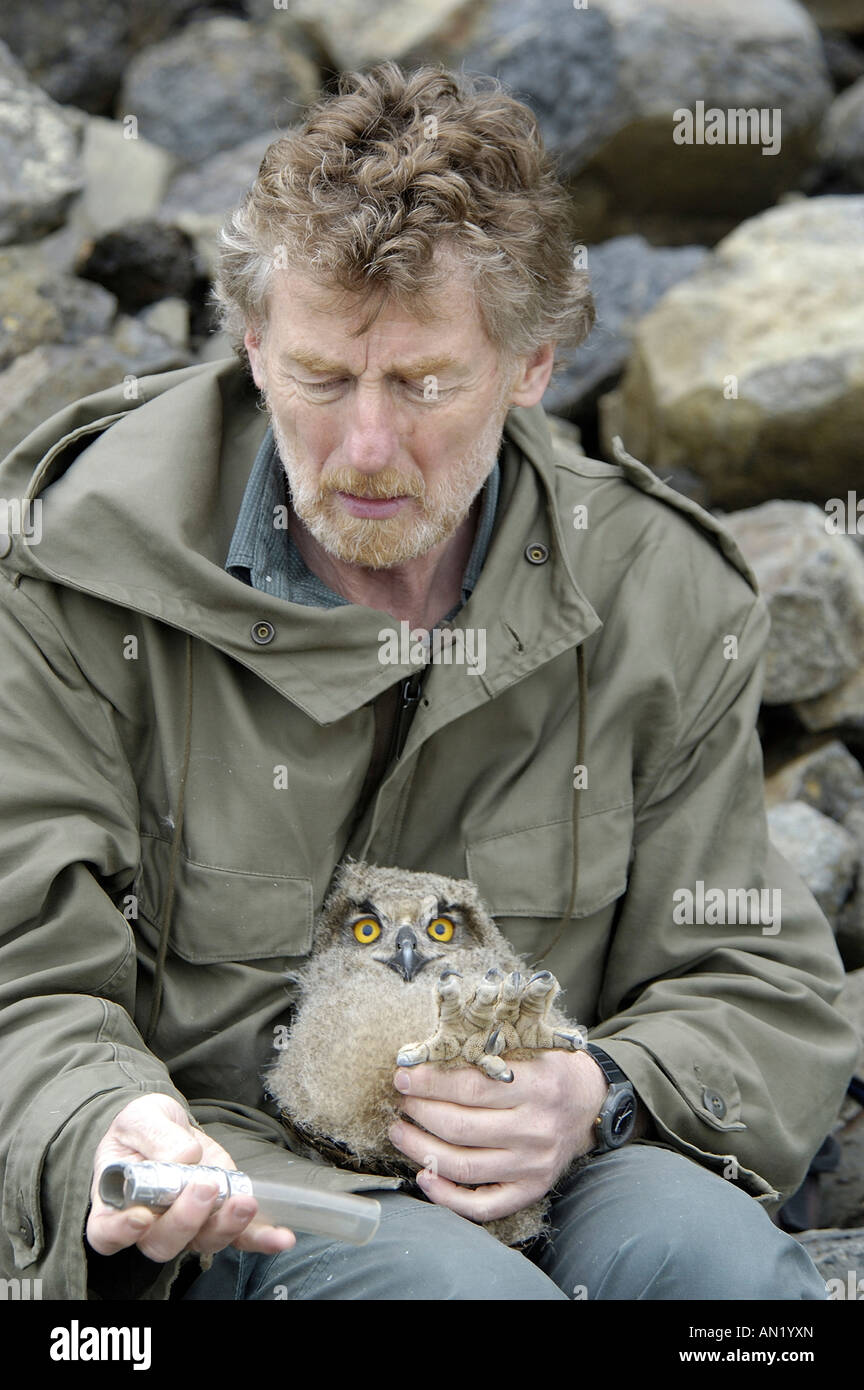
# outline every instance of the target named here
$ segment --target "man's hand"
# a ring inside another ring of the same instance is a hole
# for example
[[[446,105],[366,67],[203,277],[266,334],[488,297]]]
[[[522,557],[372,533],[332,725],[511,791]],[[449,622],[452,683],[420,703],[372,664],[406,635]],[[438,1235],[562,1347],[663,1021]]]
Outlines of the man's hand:
[[[587,1051],[544,1050],[529,1060],[512,1063],[514,1079],[510,1084],[490,1079],[473,1067],[446,1070],[431,1064],[396,1071],[395,1086],[403,1094],[402,1111],[420,1126],[399,1122],[389,1130],[394,1145],[425,1168],[416,1180],[430,1199],[473,1221],[485,1222],[509,1215],[544,1197],[574,1158],[594,1148],[593,1126],[609,1088],[601,1069]],[[475,1192],[458,1184],[483,1184]]]
[[[101,1172],[109,1162],[155,1159],[187,1164],[206,1164],[232,1169],[236,1168],[229,1154],[201,1131],[193,1128],[185,1110],[174,1098],[161,1094],[149,1094],[132,1101],[117,1115],[95,1151],[90,1211],[85,1232],[89,1245],[101,1255],[110,1255],[135,1244],[152,1261],[165,1262],[187,1249],[210,1254],[232,1244],[242,1250],[273,1253],[293,1247],[296,1236],[286,1228],[256,1222],[257,1202],[250,1196],[232,1196],[216,1207],[216,1182],[187,1186],[168,1210],[160,1214],[138,1204],[121,1211],[105,1205],[97,1193]]]

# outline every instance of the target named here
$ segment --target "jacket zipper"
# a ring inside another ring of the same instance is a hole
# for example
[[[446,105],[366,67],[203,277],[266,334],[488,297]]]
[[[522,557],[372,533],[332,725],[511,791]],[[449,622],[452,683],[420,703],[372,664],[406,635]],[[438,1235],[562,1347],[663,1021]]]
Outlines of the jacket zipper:
[[[399,703],[396,712],[387,764],[399,759],[404,748],[413,715],[421,696],[424,669],[416,672],[402,681],[400,685]]]

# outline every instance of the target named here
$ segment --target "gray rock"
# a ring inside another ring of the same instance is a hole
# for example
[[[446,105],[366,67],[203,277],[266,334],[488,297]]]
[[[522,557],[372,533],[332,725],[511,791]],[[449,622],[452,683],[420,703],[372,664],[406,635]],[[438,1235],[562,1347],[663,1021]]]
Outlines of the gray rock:
[[[141,137],[136,120],[116,121],[92,115],[86,123],[81,157],[84,177],[83,193],[70,212],[69,222],[73,226],[80,241],[98,236],[127,222],[155,216],[177,164],[175,156]]]
[[[117,303],[114,297],[99,286],[85,282],[72,275],[57,271],[44,259],[38,244],[0,249],[0,368],[7,366],[14,358],[43,343],[53,342],[74,343],[88,336],[107,332],[117,312]]]
[[[864,895],[864,807],[858,805],[852,807],[842,819],[843,828],[850,834],[856,843],[858,854],[858,871],[854,890],[838,914],[835,929],[835,937],[846,971],[856,971],[864,979]],[[857,999],[860,1009],[860,1031],[864,1040],[864,985],[859,981],[860,988]]]
[[[769,704],[802,701],[835,689],[864,663],[864,557],[848,536],[826,532],[824,511],[809,503],[775,501],[722,517],[754,571],[771,615],[771,630],[767,644],[764,701]]]
[[[160,219],[179,227],[193,239],[197,252],[213,275],[216,268],[218,234],[229,212],[238,205],[255,178],[262,159],[270,143],[278,137],[279,131],[269,130],[255,135],[235,148],[219,152],[198,165],[181,171],[169,185],[159,211]]]
[[[191,240],[179,229],[151,219],[126,224],[106,233],[93,243],[84,243],[77,268],[80,276],[102,285],[115,295],[122,308],[131,312],[164,298],[184,297],[191,294],[201,272]]]
[[[30,81],[5,44],[0,43],[0,244],[34,239],[62,223],[72,200],[81,189],[83,182],[79,156],[82,133],[80,119],[57,105]]]
[[[179,34],[145,50],[129,64],[122,86],[120,115],[135,114],[141,135],[190,164],[207,159],[218,151],[238,145],[256,133],[292,123],[317,93],[318,69],[283,36],[279,26],[258,26],[236,18],[218,17],[192,22]]]
[[[282,9],[276,11],[274,22],[301,25],[327,57],[328,65],[337,70],[357,69],[390,58],[409,68],[420,61],[441,60],[449,64],[459,53],[478,15],[484,8],[482,0],[329,0],[325,6],[318,0],[282,0]],[[274,16],[274,0],[246,0],[246,8],[254,19],[264,20]]]
[[[642,236],[617,237],[586,249],[585,260],[597,313],[597,323],[580,349],[562,356],[562,373],[553,377],[543,399],[544,409],[563,416],[578,415],[593,406],[601,390],[608,388],[625,367],[630,350],[632,332],[637,322],[663,295],[669,288],[697,270],[706,262],[708,251],[700,247],[654,248]]]
[[[840,823],[854,807],[860,807],[859,814],[864,815],[864,772],[861,765],[840,740],[834,739],[794,759],[765,779],[765,798],[767,806],[799,799]],[[860,850],[864,858],[864,840]]]
[[[804,802],[794,801],[768,809],[767,816],[770,838],[779,852],[796,870],[833,926],[842,905],[852,889],[858,865],[857,846],[849,832]]]
[[[864,77],[861,78],[838,96],[832,104],[825,118],[820,139],[819,155],[823,165],[825,179],[829,186],[837,191],[864,192]]]
[[[593,0],[582,10],[568,0],[498,0],[484,11],[463,59],[468,69],[493,72],[530,101],[547,140],[572,182],[582,236],[590,241],[639,230],[655,242],[713,242],[744,217],[772,204],[784,190],[794,188],[811,161],[818,124],[832,96],[817,29],[794,0],[717,0],[697,6],[690,0]],[[763,140],[709,144],[697,136],[689,143],[675,143],[673,133],[684,129],[677,113],[696,110],[699,101],[707,111],[766,111],[765,143],[776,152],[763,156]],[[781,111],[781,142],[777,148],[774,111]]]
[[[200,0],[103,0],[50,0],[50,5],[27,4],[25,0],[10,0],[0,8],[0,38],[6,42],[35,81],[56,101],[94,112],[107,111],[120,83],[124,67],[135,50],[160,39],[184,13],[195,7]]]
[[[795,712],[805,728],[814,732],[835,731],[864,736],[864,665],[836,687],[824,695],[807,700],[797,701],[794,705]]]
[[[829,31],[821,34],[824,56],[831,80],[836,90],[841,92],[864,75],[864,51],[841,32]]]
[[[4,456],[33,429],[53,413],[79,398],[129,379],[188,365],[189,355],[146,329],[144,325],[121,317],[111,337],[90,337],[73,346],[54,344],[42,345],[18,357],[0,376],[0,456]]]
[[[852,1300],[857,1301],[864,1299],[864,1228],[847,1230],[843,1229],[810,1230],[794,1236],[804,1247],[828,1285],[828,1298],[833,1301]]]
[[[176,298],[164,298],[142,310],[137,316],[148,330],[159,335],[171,343],[183,349],[188,348],[190,325],[189,306],[184,299]]]
[[[637,326],[630,360],[619,390],[604,398],[601,411],[606,448],[617,433],[629,451],[661,474],[684,465],[707,480],[715,506],[735,509],[787,494],[823,503],[834,494],[845,496],[851,480],[860,476],[860,439],[864,430],[864,246],[864,196],[834,196],[790,201],[746,222],[717,246],[705,268],[673,287]]]

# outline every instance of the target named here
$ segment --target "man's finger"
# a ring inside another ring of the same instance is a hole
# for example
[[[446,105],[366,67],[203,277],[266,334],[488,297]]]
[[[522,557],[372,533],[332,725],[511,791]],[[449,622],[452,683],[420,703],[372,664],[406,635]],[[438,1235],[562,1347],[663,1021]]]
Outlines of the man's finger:
[[[514,1080],[510,1084],[488,1078],[477,1067],[469,1066],[445,1070],[434,1064],[425,1063],[413,1068],[399,1068],[394,1075],[394,1087],[404,1095],[444,1100],[463,1105],[503,1109],[511,1108],[528,1098],[524,1069],[520,1075],[519,1062],[512,1065]]]
[[[485,1183],[513,1181],[522,1174],[524,1164],[508,1149],[460,1147],[448,1144],[410,1124],[397,1122],[389,1130],[391,1140],[397,1148],[422,1166],[434,1166],[434,1171],[456,1183]]]
[[[448,1208],[457,1214],[475,1222],[486,1222],[508,1216],[539,1199],[540,1194],[534,1195],[520,1183],[492,1183],[479,1187],[475,1190],[457,1185],[441,1176],[426,1173],[418,1176],[418,1183],[431,1201]]]

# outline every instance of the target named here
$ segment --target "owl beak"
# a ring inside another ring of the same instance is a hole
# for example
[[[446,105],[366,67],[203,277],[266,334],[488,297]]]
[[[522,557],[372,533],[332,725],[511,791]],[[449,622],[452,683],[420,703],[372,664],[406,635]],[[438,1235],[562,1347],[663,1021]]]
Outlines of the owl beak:
[[[399,973],[406,982],[411,980],[428,962],[428,958],[421,955],[417,952],[417,942],[413,930],[406,926],[399,929],[396,939],[396,951],[385,963]]]

